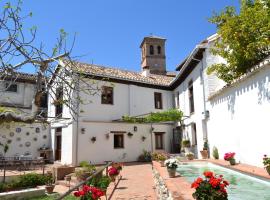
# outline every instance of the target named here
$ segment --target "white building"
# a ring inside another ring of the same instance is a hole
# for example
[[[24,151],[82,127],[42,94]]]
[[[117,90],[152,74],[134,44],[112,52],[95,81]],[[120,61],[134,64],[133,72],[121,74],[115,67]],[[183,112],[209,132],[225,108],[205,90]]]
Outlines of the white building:
[[[106,161],[135,161],[143,150],[152,151],[161,150],[169,152],[179,153],[179,139],[183,137],[191,140],[193,150],[197,157],[201,158],[199,151],[203,149],[203,141],[208,140],[211,155],[213,145],[218,148],[221,160],[225,152],[236,151],[236,159],[241,162],[261,166],[261,158],[263,154],[270,154],[267,144],[269,137],[267,133],[268,128],[267,119],[267,114],[270,108],[269,96],[269,63],[265,65],[242,80],[228,87],[225,83],[214,75],[207,75],[206,70],[211,64],[225,62],[223,58],[213,55],[210,50],[214,41],[219,38],[215,34],[200,43],[182,63],[177,66],[176,71],[179,71],[175,77],[166,71],[165,39],[157,37],[145,37],[141,45],[142,53],[142,72],[127,71],[114,68],[76,62],[76,67],[84,76],[84,80],[96,81],[101,89],[98,95],[90,96],[81,91],[75,91],[68,98],[75,99],[79,97],[84,101],[91,101],[91,103],[84,104],[77,102],[77,110],[80,114],[74,118],[70,114],[70,109],[66,106],[54,106],[51,98],[49,104],[49,116],[62,116],[52,124],[52,145],[55,160],[61,160],[61,163],[75,165],[84,160],[99,163]],[[182,124],[139,124],[124,123],[118,120],[124,115],[133,116],[145,115],[145,114],[169,109],[175,107],[183,111],[185,116]],[[69,68],[67,61],[61,61],[59,67]],[[84,84],[79,81],[79,85]]]
[[[84,102],[91,100],[91,103],[82,104],[78,102],[78,106],[79,116],[74,120],[70,114],[70,109],[66,106],[54,106],[52,98],[49,103],[49,116],[61,116],[67,120],[64,123],[62,118],[51,125],[56,129],[52,129],[53,146],[55,154],[55,160],[60,160],[64,164],[77,164],[81,161],[85,160],[95,163],[102,163],[109,160],[126,162],[127,161],[136,161],[139,155],[145,150],[150,151],[161,150],[171,152],[174,124],[163,123],[155,124],[136,124],[124,123],[119,121],[124,115],[133,116],[144,115],[153,112],[168,110],[173,107],[172,89],[169,86],[175,75],[166,72],[165,63],[165,39],[156,37],[145,37],[141,45],[142,53],[142,72],[137,72],[127,71],[114,68],[81,63],[75,63],[78,70],[85,75],[85,79],[90,81],[97,80],[98,85],[101,90],[98,95],[93,96],[87,95],[82,91],[74,92],[72,97],[68,97],[75,99],[79,96]],[[59,64],[65,67],[70,67],[66,61]],[[81,88],[83,83],[79,82]]]
[[[5,156],[19,156],[25,154],[31,154],[33,158],[41,156],[38,150],[39,149],[44,147],[51,150],[49,125],[40,123],[27,124],[23,123],[12,123],[0,123],[0,143],[9,145],[9,149]],[[23,114],[27,114],[31,113],[32,103],[36,89],[36,76],[32,74],[21,73],[17,73],[12,76],[8,76],[4,79],[0,80],[0,108],[10,109]],[[40,115],[46,115],[47,105],[47,101],[46,96],[44,96],[41,107],[42,107]],[[0,147],[0,156],[4,156],[3,148]]]

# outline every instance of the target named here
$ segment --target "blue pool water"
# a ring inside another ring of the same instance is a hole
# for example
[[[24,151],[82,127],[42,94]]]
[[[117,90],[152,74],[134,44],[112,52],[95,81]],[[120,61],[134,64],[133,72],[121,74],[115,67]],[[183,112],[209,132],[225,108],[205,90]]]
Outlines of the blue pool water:
[[[230,185],[228,188],[228,194],[229,200],[270,200],[270,182],[266,181],[250,176],[222,167],[209,163],[194,163],[179,165],[177,170],[182,176],[186,178],[188,182],[192,183],[198,176],[203,177],[203,172],[207,170],[212,171],[216,174],[223,175],[225,179],[229,181]]]

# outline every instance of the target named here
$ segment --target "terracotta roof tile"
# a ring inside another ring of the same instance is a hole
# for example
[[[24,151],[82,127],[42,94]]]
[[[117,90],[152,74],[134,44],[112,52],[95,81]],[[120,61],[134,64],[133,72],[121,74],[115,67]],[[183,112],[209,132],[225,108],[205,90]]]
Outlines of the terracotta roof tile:
[[[128,71],[129,70],[124,70],[117,68],[110,67],[92,64],[77,62],[72,61],[72,65],[73,69],[75,67],[80,72],[84,74],[102,77],[106,78],[110,78],[124,80],[136,82],[139,82],[153,85],[164,86],[169,86],[171,81],[175,78],[171,76],[161,75],[151,74],[147,77],[138,72]],[[71,65],[71,61],[63,60],[64,64],[67,65]]]

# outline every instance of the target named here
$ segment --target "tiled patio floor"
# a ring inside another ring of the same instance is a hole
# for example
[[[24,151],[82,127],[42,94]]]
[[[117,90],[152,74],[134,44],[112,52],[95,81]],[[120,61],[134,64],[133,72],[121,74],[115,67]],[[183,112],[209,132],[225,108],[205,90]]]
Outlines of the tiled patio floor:
[[[129,163],[124,166],[124,167],[121,173],[122,177],[122,178],[118,184],[114,192],[113,192],[111,200],[157,200],[154,187],[154,182],[152,172],[152,165],[149,163]]]

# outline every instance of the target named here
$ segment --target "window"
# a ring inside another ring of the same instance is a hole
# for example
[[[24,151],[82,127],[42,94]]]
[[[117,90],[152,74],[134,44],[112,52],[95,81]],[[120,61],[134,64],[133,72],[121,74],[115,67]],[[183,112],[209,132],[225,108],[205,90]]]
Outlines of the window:
[[[56,91],[56,99],[54,105],[55,103],[55,117],[61,118],[62,117],[63,109],[63,88],[61,87],[59,88],[57,88]]]
[[[155,132],[155,148],[158,149],[163,149],[163,136],[164,132],[158,132],[160,133]]]
[[[190,112],[191,114],[194,113],[195,109],[194,111],[194,101],[193,86],[193,81],[190,81],[188,85],[188,89],[189,103]]]
[[[103,86],[102,88],[101,103],[104,104],[113,104],[113,88],[111,87]]]
[[[192,145],[197,145],[197,136],[196,127],[196,123],[192,123],[191,125],[192,131]]]
[[[158,54],[161,54],[161,46],[158,46],[157,48]]]
[[[9,92],[17,92],[18,90],[18,86],[19,85],[15,84],[6,83],[6,84],[5,88],[6,86],[6,91]]]
[[[114,134],[114,148],[124,148],[124,134]]]
[[[178,91],[176,94],[176,108],[180,108],[180,101],[179,103],[180,99],[179,101],[179,95],[180,95]]]
[[[150,45],[150,55],[154,55],[154,49],[153,45]]]
[[[162,93],[155,92],[154,95],[155,109],[162,109]]]

